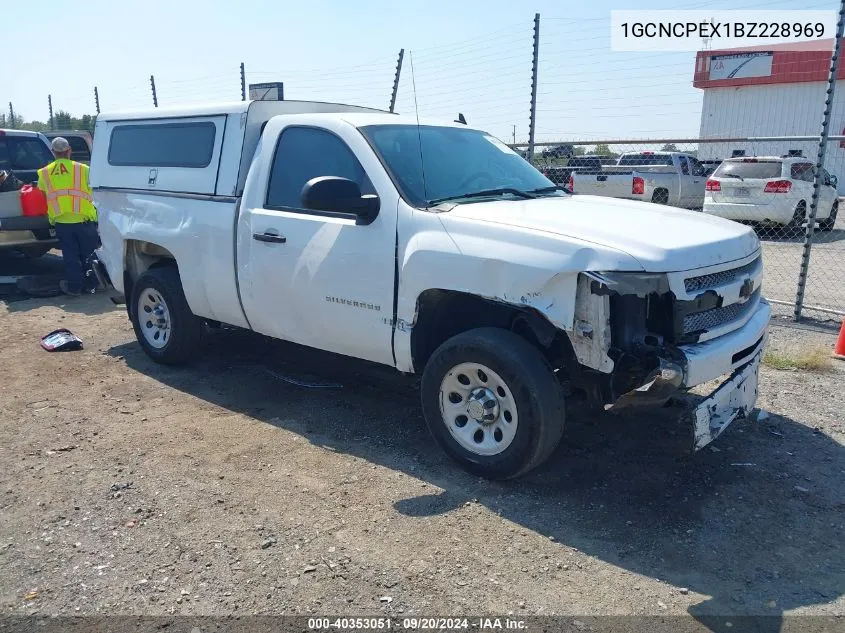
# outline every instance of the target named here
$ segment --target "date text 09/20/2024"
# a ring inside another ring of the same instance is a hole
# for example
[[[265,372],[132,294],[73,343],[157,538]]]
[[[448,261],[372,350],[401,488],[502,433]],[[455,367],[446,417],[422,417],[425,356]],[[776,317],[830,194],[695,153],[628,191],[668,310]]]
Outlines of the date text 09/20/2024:
[[[417,630],[421,631],[430,630],[525,630],[526,625],[524,620],[508,618],[431,618],[308,618],[308,629],[313,631],[328,630],[334,631],[385,630]]]

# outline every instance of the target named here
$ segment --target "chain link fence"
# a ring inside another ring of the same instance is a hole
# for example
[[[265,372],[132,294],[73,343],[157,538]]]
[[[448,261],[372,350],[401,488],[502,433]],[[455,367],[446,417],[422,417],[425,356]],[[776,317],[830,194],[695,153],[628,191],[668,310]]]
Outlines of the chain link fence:
[[[832,136],[821,173],[820,186],[813,231],[807,229],[812,210],[818,136],[729,139],[671,139],[616,141],[571,141],[539,144],[532,161],[549,179],[579,195],[593,195],[644,201],[725,218],[753,227],[761,241],[765,268],[763,292],[773,304],[777,313],[787,317],[795,314],[805,245],[809,252],[809,267],[801,300],[802,315],[821,320],[841,319],[845,314],[845,218],[839,216],[840,192],[845,193],[845,139]],[[655,237],[659,237],[661,227],[655,226]],[[517,147],[528,158],[525,147]]]

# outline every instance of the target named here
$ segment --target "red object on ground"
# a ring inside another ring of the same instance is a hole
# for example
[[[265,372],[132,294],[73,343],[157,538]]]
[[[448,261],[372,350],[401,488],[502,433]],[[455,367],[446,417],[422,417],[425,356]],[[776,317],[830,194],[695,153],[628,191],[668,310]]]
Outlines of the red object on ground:
[[[47,202],[45,194],[36,186],[28,184],[23,186],[20,192],[20,198],[23,215],[27,217],[47,215]]]
[[[838,359],[845,360],[845,320],[843,320],[839,335],[836,343],[834,349],[833,356]]]

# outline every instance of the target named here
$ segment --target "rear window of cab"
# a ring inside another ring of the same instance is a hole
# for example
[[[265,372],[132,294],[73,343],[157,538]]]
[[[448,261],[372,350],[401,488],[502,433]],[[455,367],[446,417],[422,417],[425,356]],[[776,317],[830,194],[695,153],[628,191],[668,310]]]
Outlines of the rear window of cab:
[[[772,160],[764,160],[747,159],[740,161],[724,161],[716,170],[713,175],[715,177],[736,177],[744,179],[764,179],[777,178],[781,176],[783,165],[782,161]]]

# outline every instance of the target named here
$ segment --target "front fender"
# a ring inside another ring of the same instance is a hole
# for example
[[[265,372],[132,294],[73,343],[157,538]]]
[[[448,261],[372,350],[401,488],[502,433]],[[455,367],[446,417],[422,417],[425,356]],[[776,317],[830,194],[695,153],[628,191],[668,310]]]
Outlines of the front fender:
[[[579,272],[593,270],[639,269],[638,263],[626,254],[592,244],[535,231],[456,219],[451,221],[442,214],[418,214],[419,227],[400,252],[399,272],[400,280],[397,302],[397,327],[395,341],[398,367],[404,371],[412,371],[410,333],[416,320],[418,299],[426,290],[435,289],[456,291],[517,306],[533,308],[561,330],[573,332]]]

